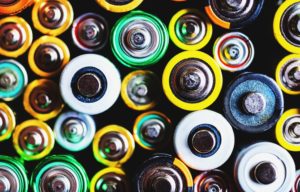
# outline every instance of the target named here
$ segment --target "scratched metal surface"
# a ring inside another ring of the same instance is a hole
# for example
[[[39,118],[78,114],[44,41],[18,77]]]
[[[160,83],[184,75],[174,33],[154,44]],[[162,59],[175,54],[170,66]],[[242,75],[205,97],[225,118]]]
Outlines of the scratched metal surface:
[[[253,63],[246,71],[257,72],[266,74],[274,78],[275,70],[278,62],[285,56],[289,54],[278,44],[273,35],[273,30],[272,25],[277,6],[275,1],[266,0],[262,12],[256,21],[239,31],[245,33],[253,41],[255,49],[255,57]],[[138,9],[149,12],[158,16],[167,26],[172,16],[179,10],[183,8],[198,8],[203,12],[203,4],[201,0],[194,0],[184,3],[174,3],[168,0],[145,0]],[[131,130],[135,119],[141,112],[136,111],[129,109],[120,98],[111,109],[101,114],[94,116],[97,126],[97,130],[106,125],[111,124],[119,124]],[[234,151],[232,157],[220,168],[232,176],[232,168],[236,154],[244,145],[261,140],[276,142],[273,128],[265,133],[252,135],[245,133],[239,132],[235,130],[236,142]],[[111,28],[117,20],[127,13],[119,14],[108,12],[97,5],[94,0],[72,0],[71,3],[73,7],[75,18],[86,12],[95,12],[106,18]],[[72,155],[83,164],[90,178],[98,171],[105,167],[94,159],[91,146],[82,151],[73,153],[62,148],[56,144],[51,154],[68,154]],[[164,113],[173,121],[173,130],[176,125],[188,112],[175,107],[164,96],[159,103],[154,109]],[[136,145],[136,149],[132,158],[123,167],[129,177],[132,178],[138,165],[152,154],[159,151],[149,152]],[[148,69],[153,71],[161,78],[162,72],[166,64],[173,56],[182,51],[178,48],[170,41],[170,45],[166,54],[160,62]],[[223,71],[224,84],[221,94],[217,100],[209,109],[222,113],[222,103],[224,92],[228,83],[240,73],[231,73]],[[127,74],[133,70],[125,67],[119,63],[113,55],[109,44],[107,44],[104,49],[95,53],[105,56],[110,59],[117,67],[121,74],[122,78]],[[8,103],[16,113],[17,124],[32,117],[23,110],[22,96],[14,101]],[[71,27],[66,32],[59,36],[68,46],[70,50],[72,58],[85,53],[74,45],[71,36]],[[213,36],[208,44],[202,51],[212,55],[213,43],[218,36],[229,31],[220,28],[214,25]],[[3,155],[17,156],[11,140],[0,143],[0,154]],[[299,96],[289,96],[284,93],[285,103],[285,109],[300,107]],[[32,6],[18,15],[26,19],[33,29],[34,40],[43,35],[33,28],[31,17]],[[26,67],[29,75],[29,82],[35,79],[39,78],[29,69],[27,61],[27,53],[16,59]],[[24,163],[28,172],[29,177],[38,160]],[[170,142],[165,149],[160,150],[159,152],[167,152],[175,155],[172,142]],[[291,153],[296,163],[297,168],[300,169],[300,155],[296,153]],[[56,119],[46,122],[52,127]],[[59,77],[51,78],[58,83]],[[64,111],[69,110],[68,106],[65,106]],[[198,172],[192,171],[195,176]]]

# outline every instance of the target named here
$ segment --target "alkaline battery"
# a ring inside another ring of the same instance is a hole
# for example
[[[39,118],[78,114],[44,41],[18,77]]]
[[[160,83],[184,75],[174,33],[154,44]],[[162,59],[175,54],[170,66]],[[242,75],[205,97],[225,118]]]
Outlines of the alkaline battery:
[[[205,3],[205,11],[211,20],[217,25],[223,28],[228,29],[238,29],[243,27],[254,21],[257,18],[261,11],[264,3],[264,0],[226,0],[222,1],[218,0],[206,0]]]
[[[234,191],[232,182],[226,173],[220,170],[214,169],[216,170],[214,170],[203,172],[197,176],[196,177],[194,180],[194,192],[232,192]]]
[[[133,134],[134,138],[137,143],[138,144],[145,149],[149,150],[153,150],[164,147],[168,145],[172,134],[171,121],[167,116],[162,113],[155,111],[151,111],[143,113],[136,118],[133,128]]]
[[[144,162],[141,166],[136,175],[134,181],[134,188],[136,192],[162,192],[160,191],[169,192],[193,192],[193,179],[191,174],[188,168],[179,159],[175,158],[168,154],[156,154],[151,157]]]
[[[213,27],[211,23],[206,16],[202,14],[199,10],[195,9],[182,9],[175,14],[171,19],[169,25],[169,31],[170,37],[174,44],[178,47],[184,50],[198,50],[204,47],[208,43],[212,36]]]
[[[22,94],[23,91],[26,85],[27,85],[28,79],[27,73],[24,67],[20,63],[15,60],[0,60],[0,99],[2,99],[5,101],[9,101],[13,100]]]
[[[5,103],[0,103],[0,142],[6,140],[10,138],[14,129],[15,129],[16,123],[15,115],[11,108]]]
[[[112,50],[116,58],[123,64],[128,67],[135,68],[147,67],[156,63],[163,57],[167,50],[169,42],[169,39],[167,27],[164,24],[159,18],[151,14],[141,11],[133,11],[119,19],[114,26],[111,33],[111,44]]]
[[[281,60],[277,66],[275,75],[277,83],[282,90],[283,91],[288,94],[293,95],[299,95],[300,93],[300,55],[296,54],[292,54],[285,57]]]
[[[54,135],[52,129],[45,123],[41,121],[33,119],[22,122],[21,124],[17,125],[14,131],[13,136],[13,145],[16,150],[16,151],[21,157],[23,159],[28,161],[33,160],[38,160],[48,155],[52,150],[54,146]]]
[[[290,52],[295,53],[299,53],[300,51],[300,24],[299,26],[300,19],[298,15],[300,14],[300,0],[292,0],[288,1],[285,1],[281,4],[276,13],[274,18],[273,25],[273,29],[274,35],[279,44],[285,49]]]
[[[24,93],[23,104],[24,108],[28,113],[34,117],[43,121],[46,121],[55,117],[61,112],[64,106],[63,102],[60,95],[58,86],[57,85],[54,81],[47,79],[39,79],[32,81],[26,88],[26,89]]]
[[[130,73],[123,79],[121,87],[121,95],[123,100],[126,105],[132,109],[137,110],[148,110],[154,107],[159,99],[160,93],[161,92],[159,80],[155,73],[151,71],[147,70],[137,70]]]
[[[109,125],[104,127],[97,131],[94,137],[93,144],[93,150],[94,156],[97,161],[105,165],[115,167],[119,167],[123,164],[129,160],[133,153],[135,148],[135,144],[134,139],[131,133],[125,128],[118,125]]]
[[[201,170],[201,171],[214,169],[219,167],[225,163],[229,158],[233,150],[235,141],[234,133],[232,128],[228,121],[220,114],[216,112],[209,110],[202,110],[200,111],[193,112],[185,116],[178,124],[175,130],[174,137],[174,144],[175,150],[180,159],[188,166],[196,170]]]
[[[54,133],[56,141],[60,146],[70,151],[80,151],[88,147],[92,141],[95,134],[96,126],[94,121],[92,117],[86,114],[71,111],[63,113],[56,119],[56,121],[54,127]]]
[[[223,70],[234,72],[246,69],[252,62],[254,57],[254,47],[252,42],[245,34],[238,32],[231,32],[225,34],[221,36],[216,40],[213,48],[213,52],[214,58]]]
[[[28,56],[28,60],[29,66],[34,73],[40,76],[45,77],[51,77],[59,73],[63,68],[69,61],[70,57],[70,53],[67,45],[61,40],[55,37],[49,36],[42,36],[42,37],[36,40],[32,45],[29,51]]]
[[[0,15],[13,15],[17,14],[21,12],[28,7],[32,5],[35,1],[36,0],[1,0],[0,3]]]
[[[121,88],[121,82],[120,75],[116,67],[109,60],[104,57],[100,55],[92,54],[84,54],[72,59],[62,72],[60,79],[60,89],[63,99],[70,107],[76,111],[92,115],[101,113],[109,109],[116,101],[119,96]]]
[[[275,135],[278,142],[281,146],[288,150],[298,152],[300,151],[300,109],[295,108],[285,111],[276,124]]]
[[[122,169],[113,167],[109,167],[101,170],[94,175],[91,181],[90,188],[90,192],[128,192],[130,191],[129,182],[124,171]]]
[[[265,75],[257,73],[243,73],[237,77],[231,82],[226,90],[224,101],[224,114],[227,119],[231,124],[236,129],[250,133],[260,133],[268,130],[274,126],[282,114],[284,107],[284,102],[283,95],[279,87],[277,86],[275,81],[269,77]]]
[[[173,104],[182,109],[191,111],[200,110],[205,108],[209,106],[216,100],[220,93],[222,88],[223,80],[222,73],[220,68],[213,58],[207,54],[203,52],[193,51],[187,51],[180,53],[173,57],[166,66],[163,73],[162,81],[164,92],[167,97]]]
[[[143,1],[144,0],[96,0],[99,5],[108,11],[113,12],[119,13],[126,12],[130,11],[138,7]]]
[[[40,162],[35,168],[31,176],[30,184],[34,192],[87,192],[89,185],[89,180],[86,172],[82,165],[75,159],[71,156],[67,155],[53,155],[48,157],[47,157]]]
[[[94,52],[100,50],[107,44],[109,31],[108,23],[107,23],[106,19],[98,14],[89,12],[91,13],[86,13],[80,16],[73,22],[72,33],[72,38],[75,45],[81,49],[88,52]]]
[[[33,36],[32,31],[30,26],[23,18],[15,16],[8,16],[10,17],[5,17],[2,19],[0,19],[0,55],[2,55],[8,57],[16,58],[21,55],[25,53],[28,48],[29,48],[32,42]]]
[[[68,0],[40,0],[35,3],[35,4],[32,10],[32,21],[35,28],[39,31],[44,34],[53,36],[57,36],[61,34],[67,30],[69,28],[73,21],[73,15],[74,15],[72,6]]]
[[[290,191],[294,183],[295,175],[295,164],[293,159],[289,153],[285,150],[279,146],[273,143],[269,142],[258,142],[247,147],[240,151],[236,159],[234,167],[234,176],[237,183],[242,191],[252,192],[271,191],[269,192],[282,191]]]
[[[28,190],[28,184],[29,182],[27,177],[27,173],[25,169],[23,164],[20,161],[13,157],[0,155],[0,190],[3,192],[27,192]]]
[[[300,189],[300,170],[297,170],[296,175],[294,182],[293,188],[292,188],[291,192],[298,192]]]

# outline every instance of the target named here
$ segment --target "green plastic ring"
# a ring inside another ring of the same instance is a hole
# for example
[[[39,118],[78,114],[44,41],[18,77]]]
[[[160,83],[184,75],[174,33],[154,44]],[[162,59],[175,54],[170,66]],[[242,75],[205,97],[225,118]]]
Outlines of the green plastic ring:
[[[40,192],[41,180],[44,174],[49,170],[56,167],[62,167],[67,169],[71,171],[75,174],[76,174],[76,180],[78,181],[77,186],[78,184],[77,191],[75,192],[80,192],[87,191],[89,186],[89,180],[86,172],[82,165],[75,159],[71,156],[67,155],[53,155],[46,158],[38,164],[34,170],[32,175],[31,178],[30,183],[34,192]]]
[[[143,68],[152,65],[156,63],[163,57],[167,50],[169,42],[168,30],[164,23],[157,17],[151,14],[141,11],[132,11],[117,21],[115,25],[112,30],[111,38],[111,42],[112,50],[116,58],[124,65],[131,68]],[[122,33],[127,26],[138,21],[142,21],[148,23],[153,26],[156,31],[158,35],[157,45],[153,53],[145,57],[135,57],[129,54],[123,46],[122,43]]]
[[[19,185],[17,190],[20,192],[27,192],[28,190],[28,184],[29,182],[27,176],[26,171],[23,165],[18,159],[7,156],[0,155],[0,170],[2,166],[5,170],[8,170],[12,172],[18,178],[16,178],[19,183],[17,184]]]

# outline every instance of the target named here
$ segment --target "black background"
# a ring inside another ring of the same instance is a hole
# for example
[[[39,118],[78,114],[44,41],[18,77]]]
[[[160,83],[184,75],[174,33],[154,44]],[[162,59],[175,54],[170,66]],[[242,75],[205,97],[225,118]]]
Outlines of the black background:
[[[255,22],[238,31],[245,33],[253,41],[255,49],[255,57],[253,62],[247,71],[263,73],[273,78],[275,77],[275,70],[278,63],[283,57],[289,54],[278,44],[273,35],[273,18],[278,6],[276,1],[266,0],[262,12]],[[181,9],[186,8],[195,8],[203,11],[204,1],[200,0],[192,0],[182,3],[176,3],[169,0],[145,0],[138,8],[139,9],[151,13],[157,16],[167,25],[174,14]],[[118,124],[128,128],[131,132],[135,118],[142,112],[140,112],[129,109],[119,96],[119,98],[113,107],[104,113],[94,116],[97,126],[97,130],[106,125],[111,124]],[[274,128],[264,133],[252,135],[234,130],[236,138],[235,149],[230,159],[220,169],[226,171],[231,177],[233,176],[232,167],[236,155],[241,148],[245,145],[254,142],[264,140],[275,142]],[[94,159],[91,145],[86,149],[82,151],[73,153],[61,148],[57,143],[50,154],[69,154],[74,156],[85,168],[90,179],[97,172],[105,167]],[[94,12],[99,14],[106,18],[111,28],[117,20],[126,14],[114,13],[109,12],[103,9],[93,0],[74,0],[69,2],[73,5],[75,19],[85,12]],[[138,165],[155,152],[166,152],[175,155],[172,142],[169,142],[167,147],[159,151],[150,152],[143,149],[137,145],[133,156],[123,167],[129,177],[127,178],[132,178]],[[189,112],[179,109],[169,102],[166,97],[162,97],[161,102],[153,109],[165,113],[173,122],[173,129],[175,129],[177,123]],[[156,73],[161,78],[164,67],[171,58],[182,51],[178,48],[170,41],[169,47],[165,56],[155,65],[148,68]],[[240,73],[231,73],[223,71],[223,76],[224,82],[221,94],[218,99],[209,109],[222,113],[222,105],[223,97],[226,87],[231,80]],[[23,109],[22,96],[13,101],[8,103],[16,113],[17,123],[33,118]],[[117,67],[121,74],[122,78],[133,70],[125,67],[117,61],[113,55],[109,44],[107,44],[103,50],[96,52],[110,59]],[[72,58],[85,53],[74,45],[72,40],[71,27],[66,32],[59,36],[68,46],[70,50]],[[229,31],[213,25],[213,36],[208,44],[201,50],[212,55],[213,44],[217,37]],[[18,156],[13,147],[11,139],[0,143],[0,155]],[[43,35],[33,28],[31,17],[32,6],[18,15],[22,17],[32,26],[34,38],[36,39]],[[299,104],[299,96],[291,96],[284,94],[285,100],[285,109],[300,107]],[[28,65],[27,58],[27,53],[16,59],[26,67],[29,77],[29,82],[34,80],[40,78],[31,71]],[[32,170],[39,161],[32,161],[30,162],[25,162],[25,166],[28,171],[29,178]],[[296,163],[297,168],[300,168],[300,164],[299,154],[295,153],[291,153]],[[52,127],[56,119],[46,122]],[[192,171],[194,177],[200,172]],[[53,79],[58,83],[59,76]],[[64,111],[69,110],[68,106],[65,106]]]

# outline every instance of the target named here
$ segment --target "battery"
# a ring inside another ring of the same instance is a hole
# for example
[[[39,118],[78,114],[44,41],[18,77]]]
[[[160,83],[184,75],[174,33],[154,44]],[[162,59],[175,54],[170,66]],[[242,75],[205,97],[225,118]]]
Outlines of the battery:
[[[156,63],[164,56],[167,50],[169,43],[169,37],[167,28],[163,22],[157,17],[149,13],[141,11],[132,11],[117,21],[112,30],[110,38],[111,38],[111,47],[114,54],[117,59],[124,65],[131,68],[142,68],[147,67]]]

